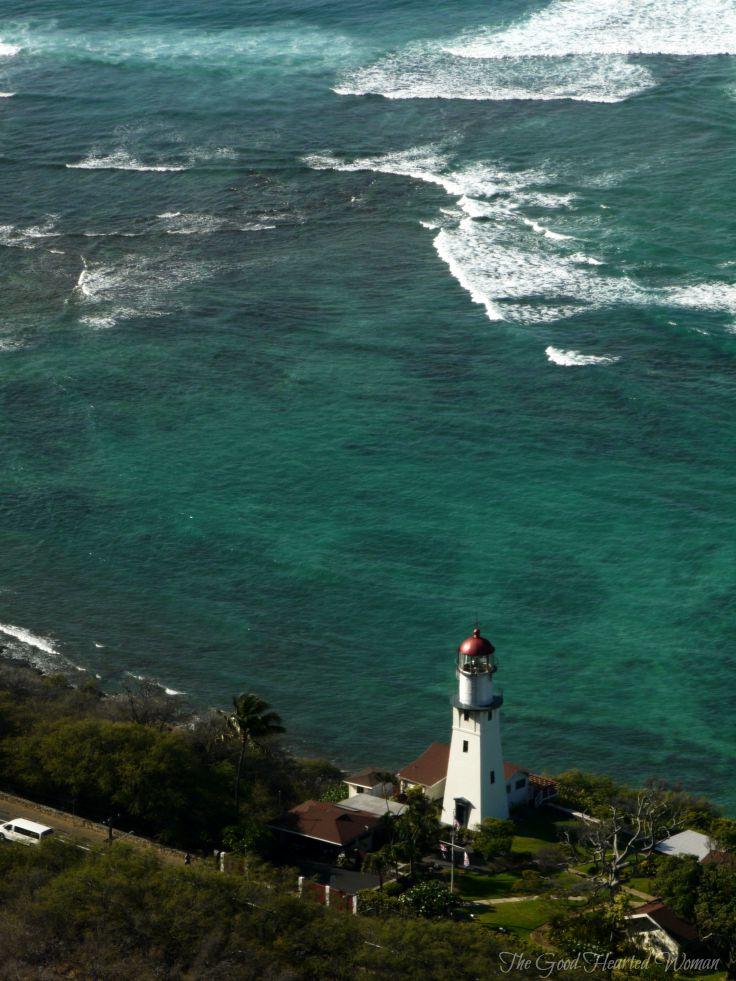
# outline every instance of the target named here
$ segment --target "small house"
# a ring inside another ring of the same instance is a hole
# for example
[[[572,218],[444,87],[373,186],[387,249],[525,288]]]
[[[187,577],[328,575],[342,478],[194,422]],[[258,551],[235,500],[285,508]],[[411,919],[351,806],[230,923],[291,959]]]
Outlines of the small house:
[[[694,948],[698,942],[698,935],[695,927],[680,917],[661,900],[656,899],[634,909],[627,919],[627,931],[633,942],[645,952],[660,960],[676,958]]]

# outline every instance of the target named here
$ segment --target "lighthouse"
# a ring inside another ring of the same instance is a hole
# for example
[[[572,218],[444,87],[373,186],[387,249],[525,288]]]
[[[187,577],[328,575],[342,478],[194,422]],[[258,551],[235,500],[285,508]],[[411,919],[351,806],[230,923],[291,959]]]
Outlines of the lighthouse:
[[[488,817],[508,818],[508,802],[500,730],[500,710],[504,697],[494,686],[493,678],[497,669],[494,659],[494,645],[480,634],[478,626],[458,649],[456,666],[457,692],[452,699],[452,734],[443,803],[442,821],[447,824],[457,823],[472,828]]]

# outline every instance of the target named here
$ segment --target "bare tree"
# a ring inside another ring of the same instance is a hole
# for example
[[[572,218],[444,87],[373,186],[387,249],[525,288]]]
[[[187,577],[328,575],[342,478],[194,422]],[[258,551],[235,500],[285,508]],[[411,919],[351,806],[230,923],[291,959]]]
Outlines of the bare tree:
[[[612,893],[619,884],[622,872],[632,858],[642,854],[648,858],[659,841],[668,836],[684,822],[684,808],[682,799],[678,792],[668,789],[666,785],[655,781],[648,781],[647,786],[636,794],[610,803],[605,814],[599,818],[584,815],[581,819],[581,827],[578,833],[578,841],[593,853],[594,861],[598,868],[598,878]]]

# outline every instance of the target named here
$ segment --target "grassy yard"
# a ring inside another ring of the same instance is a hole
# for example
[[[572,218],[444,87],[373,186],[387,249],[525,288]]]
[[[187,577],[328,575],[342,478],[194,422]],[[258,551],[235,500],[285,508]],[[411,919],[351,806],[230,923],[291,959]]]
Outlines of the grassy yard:
[[[543,808],[536,811],[530,811],[515,819],[516,831],[512,848],[514,853],[535,853],[544,848],[559,844],[562,830],[574,822],[562,813]]]
[[[512,894],[513,885],[521,878],[520,873],[513,871],[486,875],[470,872],[455,873],[455,889],[463,899],[472,900],[489,900],[506,897]],[[447,882],[450,876],[446,876]]]
[[[493,909],[475,914],[475,921],[492,928],[502,927],[510,932],[523,937],[528,937],[529,933],[548,922],[552,916],[568,909],[570,905],[563,900],[553,900],[546,898],[542,898],[510,903],[501,904]]]
[[[654,878],[642,876],[634,876],[625,881],[626,886],[650,895],[656,895],[655,884]]]

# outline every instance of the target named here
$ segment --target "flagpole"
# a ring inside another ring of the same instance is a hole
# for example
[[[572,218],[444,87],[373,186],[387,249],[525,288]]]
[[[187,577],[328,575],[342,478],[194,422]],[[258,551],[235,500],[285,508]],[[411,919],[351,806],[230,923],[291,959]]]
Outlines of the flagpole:
[[[455,843],[455,822],[453,821],[451,837],[451,892],[455,891],[454,890],[454,865]]]

